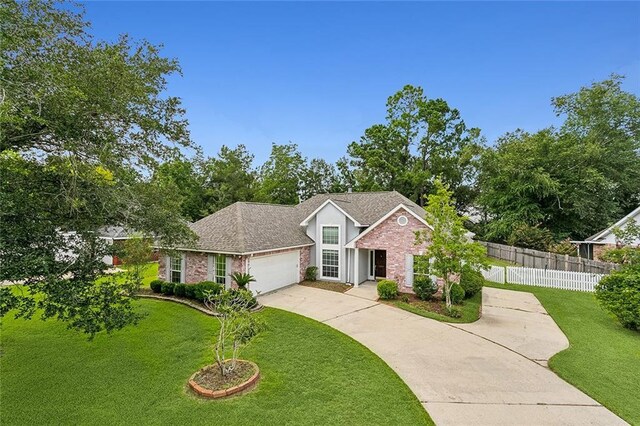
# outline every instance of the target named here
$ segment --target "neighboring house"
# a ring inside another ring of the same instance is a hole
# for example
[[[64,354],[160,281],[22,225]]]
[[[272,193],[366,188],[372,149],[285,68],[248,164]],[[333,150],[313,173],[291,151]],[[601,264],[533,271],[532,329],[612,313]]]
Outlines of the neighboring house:
[[[110,227],[105,227],[100,230],[100,238],[104,240],[109,245],[123,245],[125,241],[132,238],[136,233],[121,226],[108,226]],[[122,260],[115,255],[108,255],[103,257],[103,260],[106,264],[116,266],[122,264]],[[151,261],[158,261],[158,253],[154,252],[150,260]]]
[[[614,228],[623,228],[629,223],[633,221],[640,224],[640,206],[623,218],[611,226],[582,241],[571,241],[578,245],[579,253],[580,256],[585,258],[599,260],[602,253],[606,250],[611,248],[615,248],[618,243],[617,239],[613,232]],[[632,246],[640,246],[640,238],[629,244]]]
[[[172,252],[174,257],[160,256],[159,277],[170,281],[192,283],[210,279],[231,288],[230,274],[234,272],[249,272],[257,280],[249,286],[255,292],[268,292],[303,280],[307,266],[318,266],[318,280],[344,282],[356,285],[364,281],[385,278],[397,281],[401,290],[409,291],[413,282],[413,256],[425,253],[425,244],[415,245],[415,231],[431,229],[424,219],[425,210],[397,192],[319,194],[295,206],[239,202],[225,208],[190,225],[199,239],[195,247],[181,247]]]

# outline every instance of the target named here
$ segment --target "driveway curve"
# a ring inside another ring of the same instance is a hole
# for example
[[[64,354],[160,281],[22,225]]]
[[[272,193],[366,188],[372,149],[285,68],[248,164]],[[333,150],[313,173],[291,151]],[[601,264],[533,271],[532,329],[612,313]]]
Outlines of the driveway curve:
[[[550,355],[569,346],[567,340],[532,294],[485,288],[483,292],[483,318],[474,324],[447,324],[426,318],[377,302],[345,294],[296,285],[259,297],[262,304],[300,314],[327,324],[359,341],[387,362],[409,386],[438,425],[480,424],[485,425],[614,425],[626,423],[594,400],[561,379],[545,366]]]

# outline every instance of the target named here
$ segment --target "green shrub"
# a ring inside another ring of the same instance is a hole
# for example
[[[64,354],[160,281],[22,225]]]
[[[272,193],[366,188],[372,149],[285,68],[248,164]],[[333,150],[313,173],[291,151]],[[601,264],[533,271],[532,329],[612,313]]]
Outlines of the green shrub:
[[[390,300],[396,298],[398,294],[397,282],[390,280],[381,280],[377,285],[377,292],[380,298],[384,300]]]
[[[174,294],[177,296],[181,297],[185,297],[186,289],[187,285],[182,283],[177,283],[174,287]]]
[[[317,266],[310,266],[306,268],[305,273],[305,277],[304,275],[305,280],[310,281],[316,281],[318,268]]]
[[[446,310],[446,314],[450,317],[455,318],[461,318],[462,316],[462,310],[459,308],[455,306],[452,306],[452,307]]]
[[[481,291],[484,284],[484,278],[481,273],[482,272],[477,271],[466,265],[463,268],[462,273],[460,279],[460,286],[464,289],[465,293],[465,298],[470,298],[476,294]]]
[[[184,296],[187,298],[191,299],[195,299],[196,297],[196,288],[197,288],[196,284],[185,284],[185,292]]]
[[[195,285],[195,291],[194,298],[199,301],[204,302],[207,292],[210,291],[214,294],[219,294],[223,289],[222,285],[212,281],[203,281]]]
[[[258,305],[257,299],[253,296],[253,294],[250,290],[244,289],[231,289],[227,291],[234,297],[237,297],[243,299],[249,300],[249,303],[246,305],[250,308],[252,308]]]
[[[166,295],[173,295],[174,293],[175,283],[169,282],[163,282],[161,288],[161,292]]]
[[[408,294],[404,293],[401,296],[401,301],[404,303],[408,303],[410,302],[410,298]]]
[[[451,293],[450,291],[451,298],[451,302],[454,304],[461,304],[465,297],[465,290],[459,284],[455,283],[451,285]],[[446,300],[446,296],[444,291],[443,290],[442,299],[442,300]]]
[[[418,275],[414,277],[413,290],[419,299],[424,300],[428,300],[437,292],[438,288],[437,284],[433,282],[433,281],[429,276],[425,275]]]
[[[633,330],[640,331],[640,268],[629,268],[622,271],[615,271],[608,275],[602,278],[596,288],[595,295],[600,304],[607,310],[616,317],[621,324],[625,327]]]
[[[163,285],[164,281],[159,279],[157,280],[151,281],[150,286],[151,290],[155,293],[160,293],[161,291],[162,283]]]

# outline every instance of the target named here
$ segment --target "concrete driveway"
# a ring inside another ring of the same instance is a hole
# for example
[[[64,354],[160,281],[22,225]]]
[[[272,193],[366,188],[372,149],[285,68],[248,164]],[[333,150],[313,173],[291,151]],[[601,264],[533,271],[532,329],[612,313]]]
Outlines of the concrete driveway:
[[[568,341],[532,294],[487,288],[483,289],[483,318],[476,323],[463,325],[447,324],[425,318],[361,297],[302,286],[292,286],[258,298],[262,304],[294,312],[328,324],[362,343],[383,359],[409,386],[437,424],[442,425],[538,425],[542,424],[565,425],[613,425],[626,423],[595,401],[558,377],[545,366],[550,355],[569,346]]]

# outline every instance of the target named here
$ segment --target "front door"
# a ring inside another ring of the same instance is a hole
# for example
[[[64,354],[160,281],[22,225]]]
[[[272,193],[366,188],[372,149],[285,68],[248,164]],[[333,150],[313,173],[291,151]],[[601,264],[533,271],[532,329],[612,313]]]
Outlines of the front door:
[[[375,276],[378,277],[386,278],[386,250],[375,250]]]

